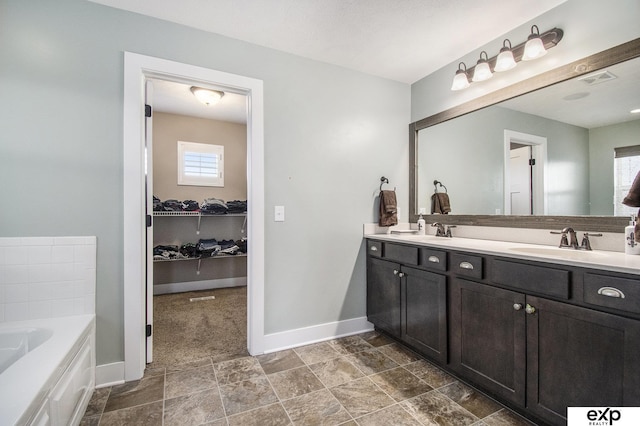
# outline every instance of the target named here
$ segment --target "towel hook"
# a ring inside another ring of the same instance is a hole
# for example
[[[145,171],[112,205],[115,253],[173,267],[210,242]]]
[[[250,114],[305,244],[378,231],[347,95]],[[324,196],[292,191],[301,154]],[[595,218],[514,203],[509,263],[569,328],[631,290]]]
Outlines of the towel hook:
[[[382,191],[382,185],[386,183],[387,184],[389,184],[389,179],[383,176],[380,179],[380,191]],[[393,190],[396,191],[396,190],[395,186]]]
[[[434,187],[434,193],[436,193],[438,192],[438,188],[437,185],[439,185],[443,188],[444,188],[446,194],[448,192],[446,186],[443,185],[440,181],[436,180],[433,181]]]

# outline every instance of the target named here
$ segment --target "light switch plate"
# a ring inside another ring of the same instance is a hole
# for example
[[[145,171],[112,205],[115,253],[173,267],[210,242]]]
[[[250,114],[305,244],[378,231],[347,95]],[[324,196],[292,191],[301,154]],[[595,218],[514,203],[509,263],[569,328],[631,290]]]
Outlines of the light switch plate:
[[[285,210],[284,206],[274,206],[274,221],[279,222],[284,222],[285,220]]]

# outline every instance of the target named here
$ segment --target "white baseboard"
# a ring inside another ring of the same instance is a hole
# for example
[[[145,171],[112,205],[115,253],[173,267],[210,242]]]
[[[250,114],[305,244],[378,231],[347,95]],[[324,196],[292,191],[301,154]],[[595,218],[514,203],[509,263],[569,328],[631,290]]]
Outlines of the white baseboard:
[[[107,387],[124,383],[124,369],[125,363],[123,361],[109,364],[97,365],[95,371],[95,378],[96,388],[100,388]]]
[[[222,288],[243,286],[247,286],[247,277],[233,277],[231,278],[183,282],[163,284],[154,285],[153,288],[154,295],[174,293],[178,293],[188,291],[197,291],[202,290]]]
[[[373,330],[375,326],[367,321],[366,316],[352,319],[322,324],[296,329],[265,335],[264,340],[265,353],[269,353],[301,346],[342,337],[361,333]]]

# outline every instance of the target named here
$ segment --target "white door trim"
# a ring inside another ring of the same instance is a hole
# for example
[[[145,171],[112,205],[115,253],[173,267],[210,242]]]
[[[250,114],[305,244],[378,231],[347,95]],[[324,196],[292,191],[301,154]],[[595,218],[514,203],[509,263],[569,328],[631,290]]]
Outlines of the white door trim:
[[[123,220],[124,242],[123,252],[124,286],[124,347],[125,381],[136,380],[143,376],[145,365],[145,251],[144,140],[144,83],[146,78],[152,77],[190,83],[199,82],[246,95],[248,100],[247,142],[248,160],[247,164],[248,180],[248,220],[247,229],[250,240],[248,246],[248,307],[247,332],[248,350],[253,355],[264,352],[264,175],[264,129],[263,82],[256,79],[133,53],[124,52],[123,171],[124,211]]]
[[[504,201],[503,210],[505,215],[511,214],[510,199],[510,172],[509,168],[510,158],[510,146],[511,142],[515,142],[526,145],[532,145],[532,156],[536,161],[536,166],[533,178],[533,215],[547,215],[548,207],[547,197],[545,189],[547,187],[546,180],[547,146],[547,138],[540,136],[504,129],[504,155],[503,166],[504,172],[503,177],[504,187],[503,191],[504,195]]]

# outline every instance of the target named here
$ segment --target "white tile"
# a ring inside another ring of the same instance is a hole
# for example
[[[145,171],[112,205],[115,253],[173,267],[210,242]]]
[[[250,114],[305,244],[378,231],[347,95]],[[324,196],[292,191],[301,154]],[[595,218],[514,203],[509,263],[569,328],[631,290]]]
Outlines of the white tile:
[[[29,265],[28,270],[28,280],[30,283],[43,282],[50,282],[56,280],[52,276],[51,264],[38,264],[34,265]]]
[[[83,298],[75,298],[73,299],[74,303],[74,315],[81,315],[85,314],[85,299]]]
[[[92,245],[82,245],[80,246],[74,246],[74,262],[83,263],[89,267],[95,267],[96,263],[96,247]]]
[[[5,320],[5,304],[0,304],[0,322],[4,322]]]
[[[52,257],[52,246],[30,246],[27,248],[28,264],[50,264]]]
[[[16,246],[14,247],[10,247],[6,248],[5,255],[5,265],[26,265],[28,257],[27,256],[27,247]]]
[[[5,284],[5,303],[10,304],[16,303],[27,302],[29,294],[29,289],[28,284]]]
[[[72,281],[63,281],[57,282],[52,284],[52,288],[51,295],[50,299],[70,299],[75,297],[74,291],[75,289],[75,283]]]
[[[74,306],[74,299],[63,299],[59,300],[51,300],[51,313],[52,317],[56,317],[69,316],[75,315]]]
[[[62,263],[58,264],[51,264],[51,279],[57,281],[70,281],[75,279],[74,267],[74,263]]]
[[[84,309],[83,314],[95,314],[95,294],[84,295]]]
[[[9,246],[17,246],[21,245],[20,238],[14,237],[0,237],[0,246],[4,247]]]
[[[5,303],[5,285],[1,283],[0,284],[0,305]]]
[[[4,271],[2,276],[0,276],[0,283],[11,284],[28,283],[28,266],[24,265],[8,265],[3,268]]]
[[[84,296],[85,292],[85,282],[82,280],[74,280],[73,283],[73,292],[74,296],[72,297],[80,297]]]
[[[9,321],[18,321],[25,320],[29,319],[29,311],[28,313],[29,306],[27,302],[23,302],[21,303],[6,303],[4,306],[5,310],[4,315],[4,320],[8,322]]]
[[[45,301],[37,301],[29,302],[29,319],[51,318],[52,314],[52,303],[49,299]]]
[[[27,284],[28,288],[28,301],[33,301],[52,300],[53,296],[52,292],[54,283],[50,283],[33,283]]]
[[[22,237],[21,240],[21,244],[24,246],[52,246],[54,242],[54,238],[52,237]]]
[[[70,263],[74,262],[74,246],[67,246],[61,245],[59,246],[52,246],[52,263]]]

